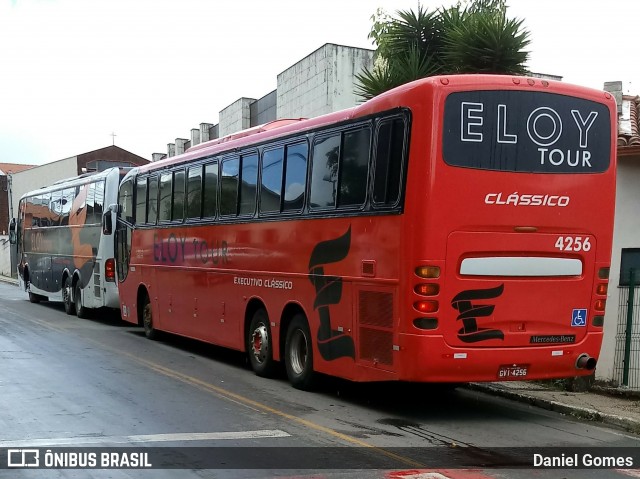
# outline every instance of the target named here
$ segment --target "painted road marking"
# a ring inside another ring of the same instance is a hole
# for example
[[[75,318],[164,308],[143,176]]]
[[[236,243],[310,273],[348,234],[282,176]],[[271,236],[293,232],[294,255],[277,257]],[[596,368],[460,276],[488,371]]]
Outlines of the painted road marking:
[[[13,448],[26,447],[43,447],[70,446],[92,444],[133,443],[188,441],[223,440],[290,437],[290,434],[281,430],[257,430],[255,431],[249,431],[201,433],[181,433],[125,436],[83,436],[63,438],[44,438],[10,441],[0,441],[0,448],[9,447]]]

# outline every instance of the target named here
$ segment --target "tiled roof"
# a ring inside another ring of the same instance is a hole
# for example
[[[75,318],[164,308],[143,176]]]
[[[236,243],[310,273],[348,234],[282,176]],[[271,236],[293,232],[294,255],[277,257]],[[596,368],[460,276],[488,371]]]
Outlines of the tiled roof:
[[[630,147],[636,147],[640,146],[640,127],[639,123],[640,119],[640,96],[633,96],[623,95],[621,112],[619,113],[618,124],[618,138],[617,143],[619,148]]]
[[[0,174],[5,176],[9,174],[16,173],[29,169],[35,166],[35,165],[16,164],[12,163],[0,163]]]

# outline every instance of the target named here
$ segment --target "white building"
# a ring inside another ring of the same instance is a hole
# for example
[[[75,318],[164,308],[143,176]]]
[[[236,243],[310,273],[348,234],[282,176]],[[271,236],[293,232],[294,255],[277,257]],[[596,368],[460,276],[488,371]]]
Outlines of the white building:
[[[174,142],[167,144],[167,153],[153,153],[153,161],[169,156],[179,155],[191,146],[271,121],[284,118],[309,118],[352,107],[358,103],[359,98],[355,93],[355,75],[361,72],[365,67],[372,68],[374,51],[328,43],[318,49],[282,72],[277,77],[277,89],[258,99],[241,97],[219,112],[219,123],[214,125],[209,123],[201,123],[199,127],[191,130],[191,139],[176,138]]]
[[[640,97],[622,95],[622,82],[610,82],[604,87],[615,95],[618,105],[618,167],[614,237],[607,304],[605,316],[604,339],[596,375],[598,379],[610,381],[616,385],[622,385],[624,376],[629,288],[629,269],[634,268],[636,272],[636,285],[640,284],[640,215],[638,211],[640,207],[640,131]],[[636,287],[631,329],[627,381],[627,387],[640,391],[640,288]]]

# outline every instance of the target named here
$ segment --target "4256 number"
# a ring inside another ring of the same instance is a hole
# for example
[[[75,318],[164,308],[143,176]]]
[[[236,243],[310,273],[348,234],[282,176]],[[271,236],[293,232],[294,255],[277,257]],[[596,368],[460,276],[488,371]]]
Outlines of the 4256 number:
[[[592,246],[588,237],[584,237],[578,236],[575,237],[571,236],[559,236],[554,246],[561,251],[572,251],[577,252],[582,251],[586,252],[590,251]]]

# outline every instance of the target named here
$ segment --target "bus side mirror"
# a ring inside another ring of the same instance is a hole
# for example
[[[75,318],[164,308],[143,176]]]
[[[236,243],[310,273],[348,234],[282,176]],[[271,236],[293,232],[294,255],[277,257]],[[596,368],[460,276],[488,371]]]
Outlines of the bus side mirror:
[[[111,235],[113,230],[112,217],[112,213],[111,211],[107,211],[103,214],[102,221],[102,231],[104,235]]]
[[[17,233],[16,229],[17,229],[16,223],[16,219],[12,218],[10,221],[9,226],[9,240],[10,244],[16,244],[17,240]]]

